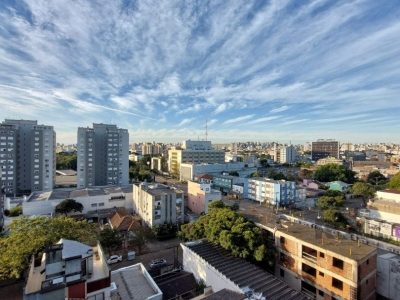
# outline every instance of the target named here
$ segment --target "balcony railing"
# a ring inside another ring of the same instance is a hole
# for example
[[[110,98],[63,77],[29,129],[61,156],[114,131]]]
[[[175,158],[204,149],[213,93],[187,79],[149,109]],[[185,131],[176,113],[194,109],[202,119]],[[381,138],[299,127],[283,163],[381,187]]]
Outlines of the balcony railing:
[[[311,261],[315,263],[317,261],[316,256],[314,256],[303,251],[302,254],[302,258],[306,259],[307,260]]]

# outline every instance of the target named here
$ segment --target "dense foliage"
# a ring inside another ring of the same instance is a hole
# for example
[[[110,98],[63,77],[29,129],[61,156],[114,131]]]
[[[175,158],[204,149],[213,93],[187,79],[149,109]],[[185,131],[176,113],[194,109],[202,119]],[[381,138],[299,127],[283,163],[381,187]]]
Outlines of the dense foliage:
[[[398,173],[391,178],[388,184],[388,187],[392,189],[395,189],[400,190],[400,172]]]
[[[324,210],[331,208],[335,208],[343,206],[345,202],[345,198],[343,193],[336,191],[328,190],[323,196],[319,197],[316,204],[319,209]]]
[[[335,164],[326,164],[328,165],[319,166],[315,172],[314,175],[314,179],[322,182],[339,181],[337,180],[342,181],[351,184],[355,182],[355,175],[356,173],[352,171],[345,168],[344,166]]]
[[[129,163],[130,167],[129,168],[129,175],[130,179],[134,179],[138,181],[145,181],[149,182],[152,181],[153,176],[152,178],[150,167],[151,161],[151,156],[149,155],[145,155],[142,159],[137,162],[131,161]]]
[[[59,170],[64,170],[71,169],[76,171],[77,169],[77,154],[75,153],[71,153],[61,152],[56,154],[56,169]]]
[[[176,237],[178,230],[178,228],[176,224],[163,224],[161,225],[157,225],[153,227],[153,231],[152,229],[154,235],[157,239],[162,240],[168,239]]]
[[[221,201],[216,201],[209,205],[209,213],[201,217],[195,222],[181,226],[180,237],[185,240],[195,240],[203,238],[207,238],[211,242],[219,245],[223,248],[229,250],[234,256],[265,263],[267,268],[272,269],[275,259],[275,253],[272,245],[267,245],[267,240],[263,237],[261,229],[257,227],[254,223],[246,219],[241,215],[229,207],[225,206]]]
[[[107,227],[101,231],[99,235],[99,240],[103,248],[107,249],[109,254],[111,254],[111,251],[114,250],[119,249],[117,248],[121,247],[123,241],[123,237],[117,230]]]
[[[21,215],[23,211],[21,205],[19,205],[15,207],[10,209],[11,210],[4,210],[4,214],[7,216],[11,217],[15,217]]]
[[[71,212],[82,212],[83,208],[83,205],[79,202],[73,199],[66,199],[61,202],[55,207],[55,212],[60,214],[64,214],[66,215]]]
[[[0,279],[19,278],[24,270],[28,268],[32,255],[36,255],[45,249],[45,247],[57,243],[61,238],[75,240],[92,245],[96,242],[95,228],[90,224],[85,221],[77,221],[71,218],[65,217],[57,217],[53,218],[43,217],[39,217],[29,218],[23,217],[12,222],[10,226],[10,230],[9,234],[0,238]]]
[[[377,170],[370,172],[367,178],[367,182],[370,184],[375,185],[379,185],[386,184],[388,180],[387,179],[384,175]]]
[[[365,201],[374,196],[375,192],[376,192],[375,187],[368,183],[364,182],[357,182],[351,187],[351,191],[354,195],[362,197],[364,200]]]

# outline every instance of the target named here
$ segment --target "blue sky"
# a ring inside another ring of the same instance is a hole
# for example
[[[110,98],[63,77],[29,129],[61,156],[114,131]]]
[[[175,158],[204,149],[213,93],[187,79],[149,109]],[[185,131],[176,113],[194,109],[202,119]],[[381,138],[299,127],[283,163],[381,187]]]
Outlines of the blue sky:
[[[204,138],[204,120],[208,119],[210,138],[215,142],[258,140],[263,141],[302,142],[320,138],[336,138],[342,141],[364,142],[387,141],[400,142],[400,4],[398,0],[332,1],[238,1],[144,1],[0,0],[0,118],[27,118],[55,126],[59,142],[75,142],[77,126],[87,126],[94,122],[112,123],[130,130],[130,141],[178,141],[188,138]]]

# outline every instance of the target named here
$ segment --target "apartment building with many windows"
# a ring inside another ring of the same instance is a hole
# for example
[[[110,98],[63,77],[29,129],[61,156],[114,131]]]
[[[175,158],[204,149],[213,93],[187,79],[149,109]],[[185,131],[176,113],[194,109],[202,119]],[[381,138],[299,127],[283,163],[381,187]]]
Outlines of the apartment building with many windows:
[[[168,165],[170,174],[179,175],[180,173],[180,168],[182,163],[190,163],[194,164],[209,163],[216,163],[221,164],[225,163],[225,152],[222,150],[217,150],[213,149],[210,141],[194,141],[188,140],[184,141],[182,147],[172,147],[168,152]]]
[[[145,221],[148,226],[152,227],[156,225],[169,224],[183,223],[184,219],[184,198],[183,191],[161,184],[156,183],[150,184],[143,182],[144,183],[133,184],[133,209],[135,213],[139,214],[141,218]]]
[[[315,142],[312,142],[312,161],[316,161],[320,159],[328,157],[332,157],[338,159],[339,157],[339,143],[338,141],[330,140],[324,140],[320,139]]]
[[[298,195],[295,182],[288,181],[282,180],[275,180],[267,178],[249,178],[248,183],[248,190],[247,197],[251,200],[256,201],[262,203],[267,203],[274,206],[289,205],[293,204],[298,200]]]
[[[376,286],[377,248],[356,241],[338,238],[314,228],[298,224],[287,224],[280,228],[274,230],[275,241],[279,255],[279,265],[276,273],[292,287],[305,293],[312,299],[329,299],[366,300],[375,299]]]
[[[2,186],[7,196],[11,196],[23,194],[28,194],[34,191],[48,191],[53,189],[55,177],[55,161],[56,135],[52,126],[42,125],[38,125],[37,121],[25,120],[11,120],[7,119],[0,124],[0,162]]]
[[[116,185],[123,186],[129,184],[129,135],[128,130],[119,128],[115,125],[99,124],[94,123],[92,128],[78,128],[78,134],[77,183],[77,188],[82,188],[94,186]]]

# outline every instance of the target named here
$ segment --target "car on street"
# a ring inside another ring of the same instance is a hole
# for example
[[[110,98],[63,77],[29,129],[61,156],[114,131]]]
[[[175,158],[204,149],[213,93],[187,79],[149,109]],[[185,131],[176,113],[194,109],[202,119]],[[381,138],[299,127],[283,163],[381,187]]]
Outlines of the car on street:
[[[114,255],[110,256],[107,260],[107,263],[110,264],[112,264],[122,261],[122,257],[121,255],[117,256],[119,255]]]
[[[151,269],[159,268],[167,265],[167,263],[166,259],[162,258],[158,259],[156,259],[151,261],[150,266]]]

